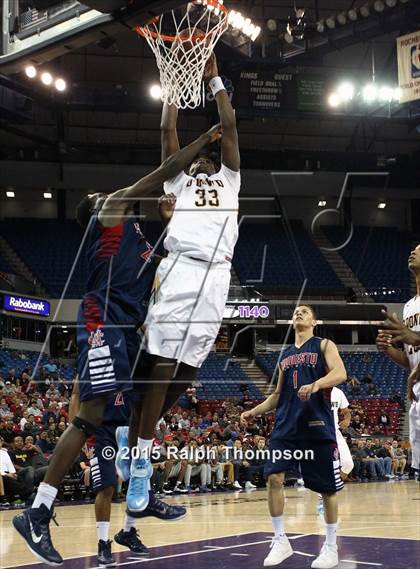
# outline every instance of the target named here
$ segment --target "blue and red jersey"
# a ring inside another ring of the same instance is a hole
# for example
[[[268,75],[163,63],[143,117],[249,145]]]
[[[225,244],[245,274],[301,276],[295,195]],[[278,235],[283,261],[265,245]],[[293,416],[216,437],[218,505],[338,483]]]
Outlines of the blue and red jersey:
[[[323,377],[328,373],[321,348],[322,339],[318,337],[311,337],[299,348],[293,345],[286,349],[279,363],[283,376],[282,386],[276,413],[275,424],[271,438],[289,440],[336,440],[333,414],[331,408],[331,389],[323,389],[311,395],[308,401],[299,400],[298,393],[301,386],[310,384]]]

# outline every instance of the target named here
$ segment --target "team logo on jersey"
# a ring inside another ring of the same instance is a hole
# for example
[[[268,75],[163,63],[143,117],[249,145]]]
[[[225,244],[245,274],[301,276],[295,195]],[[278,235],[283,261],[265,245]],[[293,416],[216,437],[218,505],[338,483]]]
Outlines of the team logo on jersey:
[[[147,250],[141,254],[141,256],[145,261],[146,262],[150,262],[151,255],[152,255],[153,248],[147,241],[145,242],[147,249]]]
[[[90,338],[89,336],[88,342],[92,349],[93,348],[97,348],[103,346],[105,342],[103,338],[104,338],[104,333],[99,329],[95,330],[97,331],[91,331]]]
[[[140,227],[140,224],[138,222],[134,222],[133,225],[136,232],[138,234],[141,236],[143,236],[143,233]]]

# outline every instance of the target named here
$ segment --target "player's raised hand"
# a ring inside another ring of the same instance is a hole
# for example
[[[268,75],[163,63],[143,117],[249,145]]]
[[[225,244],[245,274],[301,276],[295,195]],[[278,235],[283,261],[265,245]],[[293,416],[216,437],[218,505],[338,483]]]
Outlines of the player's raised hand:
[[[244,426],[247,426],[250,421],[254,418],[254,415],[252,410],[248,410],[243,412],[240,417],[240,424]]]
[[[210,129],[209,129],[206,134],[209,139],[209,143],[215,142],[216,141],[222,138],[222,128],[220,123],[217,124]]]
[[[203,76],[204,80],[208,82],[209,81],[215,77],[217,77],[219,74],[216,57],[213,51],[212,53],[207,61],[204,71],[204,75]]]
[[[384,322],[381,325],[378,336],[382,336],[388,338],[390,346],[391,342],[396,343],[402,343],[415,346],[418,341],[418,335],[405,325],[398,317],[396,313],[390,315],[383,309],[382,312],[386,318]]]
[[[319,388],[317,382],[301,386],[298,392],[298,397],[303,401],[308,401],[313,393],[319,392]]]
[[[381,330],[378,334],[376,340],[376,345],[379,352],[387,352],[387,350],[391,347],[392,343],[392,336],[386,331]]]

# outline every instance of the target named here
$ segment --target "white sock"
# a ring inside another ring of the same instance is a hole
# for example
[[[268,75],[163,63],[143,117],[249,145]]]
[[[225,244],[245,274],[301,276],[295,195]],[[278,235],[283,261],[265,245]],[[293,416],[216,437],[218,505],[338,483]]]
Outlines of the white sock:
[[[331,546],[335,546],[336,545],[337,537],[337,523],[330,524],[326,523],[326,543]]]
[[[39,508],[43,504],[50,510],[57,495],[58,489],[50,485],[44,483],[40,483],[35,499],[33,503],[32,508]]]
[[[127,514],[126,514],[125,518],[124,529],[125,532],[128,532],[132,529],[130,528],[136,527],[136,522],[137,522],[136,518],[132,517]]]
[[[140,458],[146,458],[150,460],[150,457],[154,439],[148,440],[150,439],[143,439],[139,437],[138,440],[138,445],[140,452]]]
[[[282,516],[279,516],[275,517],[271,517],[274,530],[275,537],[279,537],[284,536],[284,517]]]
[[[101,541],[107,542],[109,538],[109,534],[110,522],[105,522],[101,521],[103,522],[97,522],[96,524],[97,534],[98,540],[103,540]]]

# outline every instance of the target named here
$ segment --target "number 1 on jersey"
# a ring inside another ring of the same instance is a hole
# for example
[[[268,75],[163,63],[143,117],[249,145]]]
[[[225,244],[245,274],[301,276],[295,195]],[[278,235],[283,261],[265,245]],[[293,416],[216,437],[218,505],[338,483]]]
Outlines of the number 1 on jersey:
[[[295,370],[293,372],[293,385],[294,389],[297,389],[298,385],[298,372],[299,371]]]

